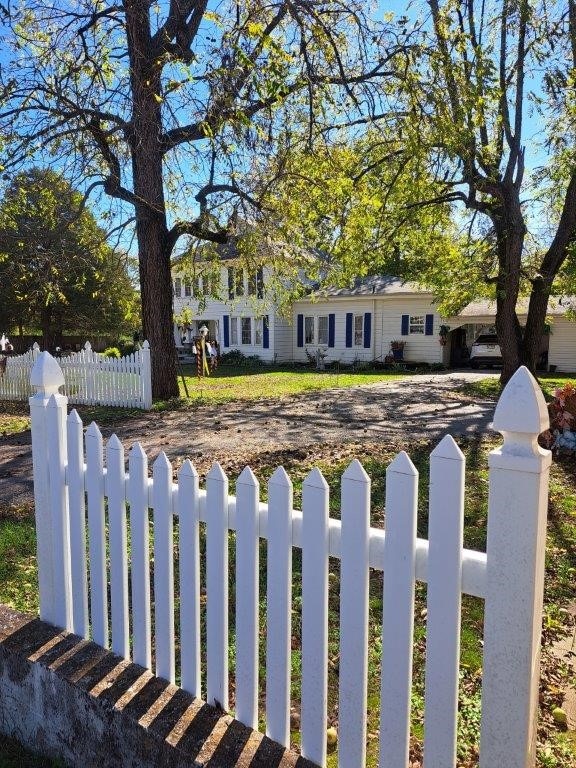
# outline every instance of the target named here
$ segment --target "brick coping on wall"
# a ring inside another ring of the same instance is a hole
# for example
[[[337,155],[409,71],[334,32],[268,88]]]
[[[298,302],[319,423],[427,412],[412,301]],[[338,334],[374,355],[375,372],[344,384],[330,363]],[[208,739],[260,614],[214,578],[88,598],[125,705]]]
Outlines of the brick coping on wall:
[[[241,724],[229,715],[221,712],[152,674],[147,670],[120,658],[96,645],[29,616],[0,605],[0,732],[17,739],[25,746],[46,756],[61,760],[67,765],[93,768],[185,768],[204,766],[211,768],[313,768],[313,764]]]

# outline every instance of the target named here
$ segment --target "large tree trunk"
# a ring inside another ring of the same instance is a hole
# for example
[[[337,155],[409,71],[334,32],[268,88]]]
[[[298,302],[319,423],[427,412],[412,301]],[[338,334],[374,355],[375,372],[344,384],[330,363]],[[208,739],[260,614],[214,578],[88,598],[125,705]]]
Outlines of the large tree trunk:
[[[176,347],[173,332],[173,308],[170,263],[171,250],[169,244],[163,183],[162,150],[161,144],[162,124],[159,68],[154,59],[148,13],[148,4],[137,0],[126,0],[125,6],[131,82],[133,97],[133,111],[130,141],[132,153],[133,187],[136,198],[136,230],[138,246],[143,328],[144,336],[150,343],[151,351],[153,397],[162,399],[178,396]]]
[[[505,385],[523,361],[523,346],[522,331],[516,311],[516,306],[519,293],[523,245],[526,229],[521,210],[518,191],[511,185],[500,186],[501,204],[493,213],[492,218],[497,239],[498,265],[498,275],[496,285],[496,329],[502,354],[503,364],[500,382]]]
[[[539,279],[534,281],[529,303],[528,312],[523,341],[523,358],[522,362],[534,373],[536,372],[536,367],[539,361],[544,330],[550,290],[547,281]]]

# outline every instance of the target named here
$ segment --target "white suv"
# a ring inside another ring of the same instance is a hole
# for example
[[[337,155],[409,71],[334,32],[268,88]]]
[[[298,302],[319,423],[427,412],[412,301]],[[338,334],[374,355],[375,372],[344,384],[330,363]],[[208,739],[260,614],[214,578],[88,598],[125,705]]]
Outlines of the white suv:
[[[486,333],[482,333],[472,344],[470,355],[470,367],[476,369],[482,366],[489,367],[493,365],[502,365],[502,359],[501,352],[496,334]]]

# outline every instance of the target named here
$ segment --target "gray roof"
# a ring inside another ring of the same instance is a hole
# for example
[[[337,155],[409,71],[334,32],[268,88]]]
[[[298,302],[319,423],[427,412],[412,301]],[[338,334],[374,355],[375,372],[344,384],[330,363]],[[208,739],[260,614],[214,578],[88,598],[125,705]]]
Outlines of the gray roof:
[[[457,315],[457,317],[469,317],[469,318],[490,316],[495,318],[496,314],[496,302],[492,300],[481,300],[472,302],[462,309]],[[576,309],[576,297],[550,297],[547,313],[548,315],[557,316],[566,314],[568,311]],[[516,311],[518,315],[527,315],[529,300],[527,297],[520,297],[517,302]]]
[[[330,287],[323,290],[319,291],[319,295],[330,297],[345,297],[383,295],[400,294],[431,294],[431,292],[421,288],[415,283],[404,281],[396,277],[388,275],[374,275],[355,279],[352,286],[340,288]]]

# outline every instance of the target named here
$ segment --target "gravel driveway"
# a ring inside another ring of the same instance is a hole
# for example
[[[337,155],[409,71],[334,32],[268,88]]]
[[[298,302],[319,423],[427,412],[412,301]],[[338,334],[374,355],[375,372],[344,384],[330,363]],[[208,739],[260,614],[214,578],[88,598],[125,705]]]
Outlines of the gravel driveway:
[[[330,442],[339,443],[366,440],[398,443],[418,439],[438,440],[448,432],[454,435],[471,435],[489,431],[495,405],[493,400],[472,398],[458,392],[457,387],[466,382],[499,375],[494,373],[464,371],[411,376],[391,382],[315,392],[279,400],[244,401],[217,406],[211,405],[159,413],[146,413],[115,425],[114,429],[127,449],[136,440],[140,440],[152,460],[163,449],[173,461],[186,457],[203,461],[231,459],[236,453],[249,454]],[[22,504],[32,501],[30,432],[0,438],[0,504]],[[103,428],[104,437],[108,437],[113,429]]]

